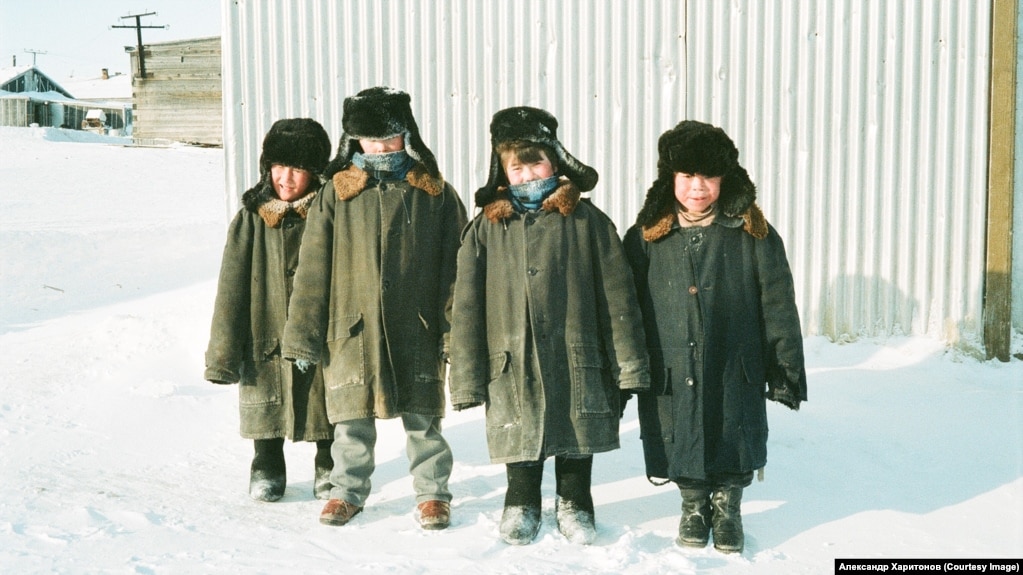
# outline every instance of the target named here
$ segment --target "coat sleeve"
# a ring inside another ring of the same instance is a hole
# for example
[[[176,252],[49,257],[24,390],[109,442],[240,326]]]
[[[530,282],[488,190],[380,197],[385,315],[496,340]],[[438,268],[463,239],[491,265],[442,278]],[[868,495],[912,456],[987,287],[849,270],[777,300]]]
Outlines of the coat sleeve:
[[[450,336],[453,308],[454,285],[456,278],[458,253],[460,242],[460,235],[466,224],[466,211],[464,206],[454,189],[448,186],[445,192],[446,201],[441,242],[442,258],[440,271],[442,280],[440,293],[438,298],[440,307],[437,317],[441,320],[440,330],[441,336],[440,352],[443,357],[450,357]]]
[[[242,209],[235,217],[229,227],[220,270],[209,341],[206,353],[204,379],[216,383],[237,383],[240,379],[240,371],[250,334],[250,297],[252,244],[254,236],[253,221]]]
[[[782,240],[775,229],[771,226],[767,237],[761,240],[755,240],[756,272],[760,295],[765,349],[765,368],[768,381],[768,398],[784,404],[793,409],[798,409],[800,401],[807,401],[807,387],[801,326],[795,301],[794,284]]]
[[[611,359],[614,376],[621,390],[638,391],[647,390],[650,386],[650,369],[643,324],[630,265],[626,259],[623,245],[612,222],[600,213],[599,218],[606,221],[606,225],[593,227],[596,231],[594,235],[594,248],[597,255],[595,284],[598,291],[598,302],[608,313],[603,318],[606,323],[601,330],[603,337],[608,338],[605,345]]]
[[[450,347],[450,361],[449,378],[450,400],[456,410],[487,402],[487,386],[489,382],[489,359],[486,326],[486,301],[487,251],[476,233],[477,226],[484,225],[480,216],[467,228],[457,255],[457,272],[454,290]]]
[[[285,325],[282,346],[282,356],[290,361],[301,360],[314,364],[319,363],[327,335],[330,291],[333,271],[334,215],[336,196],[333,185],[328,182],[319,192],[315,206],[309,211],[299,255],[299,260],[288,310],[288,318]]]

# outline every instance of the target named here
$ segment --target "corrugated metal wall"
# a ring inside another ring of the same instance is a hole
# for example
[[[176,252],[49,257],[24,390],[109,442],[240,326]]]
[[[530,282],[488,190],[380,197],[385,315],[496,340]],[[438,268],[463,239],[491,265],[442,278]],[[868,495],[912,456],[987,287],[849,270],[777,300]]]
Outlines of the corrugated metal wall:
[[[721,125],[737,141],[742,161],[760,188],[760,204],[787,244],[806,334],[838,338],[924,332],[955,342],[976,338],[980,328],[984,238],[989,5],[969,0],[936,2],[783,0],[756,1],[674,0],[444,0],[223,0],[224,137],[231,213],[242,191],[255,182],[261,137],[276,118],[307,115],[321,121],[337,144],[343,98],[371,85],[390,85],[411,92],[419,126],[445,174],[470,206],[473,191],[484,182],[489,159],[488,124],[494,111],[514,104],[550,109],[561,121],[560,138],[573,155],[599,169],[602,180],[591,196],[624,229],[632,222],[655,175],[657,135],[686,117]]]
[[[981,328],[987,181],[987,130],[990,9],[989,3],[964,0],[936,2],[870,1],[823,2],[806,0],[734,3],[690,2],[688,114],[724,125],[736,138],[748,169],[759,184],[761,205],[787,243],[806,332],[837,338],[905,333],[930,333],[967,346],[964,335],[975,339]]]
[[[308,115],[322,122],[334,141],[340,136],[342,99],[374,85],[388,85],[408,91],[424,140],[434,150],[443,173],[469,203],[475,189],[484,184],[489,163],[489,123],[493,113],[507,106],[530,105],[548,109],[560,120],[559,137],[573,155],[599,170],[602,179],[591,197],[623,223],[631,221],[653,176],[656,159],[647,148],[661,132],[683,118],[684,102],[684,3],[637,0],[607,2],[522,0],[502,1],[453,0],[449,1],[350,0],[342,1],[227,1],[224,6],[225,92],[225,144],[241,145],[237,155],[228,152],[229,184],[238,191],[254,181],[261,136],[276,119],[290,115]]]

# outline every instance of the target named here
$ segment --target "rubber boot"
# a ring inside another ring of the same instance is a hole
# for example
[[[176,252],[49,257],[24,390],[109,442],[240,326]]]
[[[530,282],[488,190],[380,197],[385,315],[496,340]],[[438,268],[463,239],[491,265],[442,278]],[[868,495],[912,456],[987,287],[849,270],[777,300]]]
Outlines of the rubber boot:
[[[313,489],[315,498],[322,500],[329,500],[331,491],[333,486],[330,480],[330,475],[333,468],[333,460],[331,452],[333,440],[319,440],[316,442],[317,448],[315,459],[314,484]]]
[[[250,477],[249,494],[254,500],[270,502],[277,501],[283,496],[286,486],[286,469],[283,449],[284,439],[279,437],[274,439],[260,439],[254,440],[254,456],[250,470]]]
[[[541,510],[541,486],[543,469],[543,465],[523,466],[509,466],[507,468],[508,488],[506,492],[504,507],[499,529],[501,538],[510,545],[525,545],[532,542],[539,530]]]
[[[570,542],[585,545],[592,543],[596,536],[594,506],[591,491],[591,480],[593,457],[579,458],[580,459],[556,457],[555,461],[557,486],[556,515],[559,530]]]
[[[709,540],[712,520],[711,493],[709,489],[697,489],[681,487],[682,503],[681,508],[682,514],[680,522],[677,543],[684,547],[702,548],[706,546]]]
[[[744,536],[740,511],[743,488],[732,486],[722,486],[715,489],[711,497],[711,502],[713,509],[712,529],[715,549],[724,553],[738,553],[742,551],[744,546]]]

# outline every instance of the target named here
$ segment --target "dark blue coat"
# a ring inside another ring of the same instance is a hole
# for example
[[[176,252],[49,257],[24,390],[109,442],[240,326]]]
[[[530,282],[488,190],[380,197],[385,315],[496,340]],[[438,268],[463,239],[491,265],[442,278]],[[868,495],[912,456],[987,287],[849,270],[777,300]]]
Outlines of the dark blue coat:
[[[806,383],[800,322],[795,304],[793,283],[782,240],[771,226],[762,240],[743,230],[743,220],[720,214],[709,227],[681,228],[676,224],[662,226],[660,232],[651,234],[636,225],[628,230],[624,242],[637,287],[651,361],[651,391],[638,394],[640,424],[648,477],[676,480],[680,478],[705,479],[714,474],[750,472],[766,465],[768,429],[765,404],[769,386],[800,400],[806,400]]]

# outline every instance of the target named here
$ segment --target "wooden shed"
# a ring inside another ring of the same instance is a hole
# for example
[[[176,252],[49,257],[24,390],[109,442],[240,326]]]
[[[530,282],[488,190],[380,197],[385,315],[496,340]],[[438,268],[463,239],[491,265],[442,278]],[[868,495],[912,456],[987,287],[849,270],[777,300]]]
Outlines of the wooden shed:
[[[209,37],[143,45],[144,78],[140,73],[140,55],[136,47],[125,47],[130,54],[133,78],[133,97],[134,141],[143,142],[171,141],[203,145],[219,146],[223,144],[222,125],[221,37]]]

